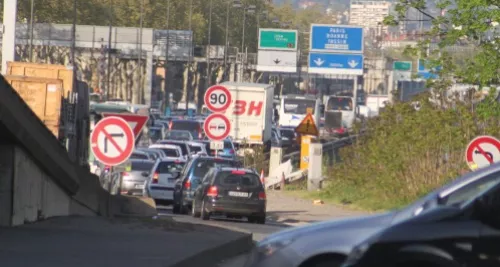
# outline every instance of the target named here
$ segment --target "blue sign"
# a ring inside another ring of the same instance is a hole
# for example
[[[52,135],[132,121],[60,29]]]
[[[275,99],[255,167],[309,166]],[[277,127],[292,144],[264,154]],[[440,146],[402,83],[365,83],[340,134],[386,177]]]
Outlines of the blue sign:
[[[336,74],[359,75],[363,75],[363,70],[364,58],[362,54],[341,54],[319,53],[311,52],[309,55],[309,73],[316,74]]]
[[[425,64],[426,66],[425,60],[421,59],[419,59],[418,62],[418,69],[417,73],[420,78],[425,79],[437,79],[438,77],[438,75],[434,73],[431,73],[431,69],[426,68]],[[436,70],[440,70],[442,68],[439,66],[437,67],[436,67],[434,71]]]
[[[363,29],[362,27],[346,25],[333,25],[311,24],[310,45],[310,51],[337,53],[363,53]]]

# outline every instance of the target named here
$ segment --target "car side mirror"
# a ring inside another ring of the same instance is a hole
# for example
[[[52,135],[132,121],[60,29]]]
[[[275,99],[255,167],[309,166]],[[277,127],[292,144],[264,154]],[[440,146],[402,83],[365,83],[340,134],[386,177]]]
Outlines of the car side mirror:
[[[140,174],[144,177],[149,177],[149,172],[143,172]]]

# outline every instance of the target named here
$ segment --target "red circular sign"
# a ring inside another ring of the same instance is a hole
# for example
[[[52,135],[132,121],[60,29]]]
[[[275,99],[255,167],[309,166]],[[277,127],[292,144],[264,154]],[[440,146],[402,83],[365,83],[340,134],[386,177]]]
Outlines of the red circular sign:
[[[231,104],[232,98],[231,94],[227,88],[223,86],[219,85],[214,85],[207,89],[204,96],[204,102],[208,109],[213,112],[222,112],[229,108],[230,104]]]
[[[467,147],[466,152],[466,159],[467,163],[471,169],[475,169],[485,167],[496,162],[500,161],[500,141],[492,136],[479,136],[472,140]]]
[[[229,119],[224,115],[222,114],[210,114],[206,119],[204,125],[204,129],[206,136],[210,139],[214,141],[221,141],[227,138],[230,132],[230,127],[231,127]]]
[[[107,117],[98,122],[95,126],[91,134],[91,149],[97,160],[103,163],[104,165],[113,166],[119,165],[128,159],[134,150],[135,142],[134,134],[128,123],[124,120],[118,117]]]

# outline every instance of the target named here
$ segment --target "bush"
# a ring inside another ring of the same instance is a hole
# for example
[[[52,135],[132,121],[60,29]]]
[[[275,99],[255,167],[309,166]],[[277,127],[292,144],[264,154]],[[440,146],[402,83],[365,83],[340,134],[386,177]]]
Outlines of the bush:
[[[390,209],[403,206],[427,193],[431,190],[447,182],[466,170],[467,166],[464,158],[465,148],[469,141],[478,135],[486,134],[497,136],[499,132],[499,118],[496,111],[500,110],[498,102],[487,99],[476,107],[462,103],[455,103],[453,108],[446,109],[437,107],[428,101],[428,96],[419,98],[420,108],[417,112],[409,103],[397,103],[386,108],[379,117],[368,120],[366,124],[366,134],[353,145],[341,149],[340,153],[342,162],[329,167],[327,174],[328,184],[323,193],[344,203],[353,203],[367,209]],[[475,108],[482,112],[474,112]]]

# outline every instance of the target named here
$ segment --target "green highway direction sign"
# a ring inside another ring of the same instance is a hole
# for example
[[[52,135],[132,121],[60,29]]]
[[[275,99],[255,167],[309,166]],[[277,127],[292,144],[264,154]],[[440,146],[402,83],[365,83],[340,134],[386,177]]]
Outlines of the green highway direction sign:
[[[412,62],[408,61],[395,61],[393,64],[393,70],[396,71],[411,71],[412,69]]]
[[[282,50],[295,51],[297,50],[298,36],[297,30],[270,29],[264,29],[262,27],[259,31],[259,43],[258,50]]]

